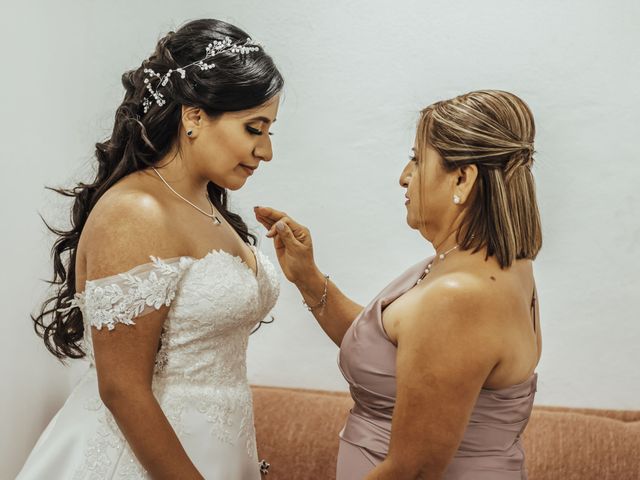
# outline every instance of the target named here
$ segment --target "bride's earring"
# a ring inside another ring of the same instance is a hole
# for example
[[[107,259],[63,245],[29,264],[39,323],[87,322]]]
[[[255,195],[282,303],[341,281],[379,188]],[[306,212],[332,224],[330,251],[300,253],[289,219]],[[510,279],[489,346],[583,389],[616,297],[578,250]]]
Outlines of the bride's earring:
[[[192,137],[193,133],[193,130],[188,130],[186,133],[186,134],[188,137]]]
[[[457,195],[453,195],[453,203],[456,204],[460,204],[461,202],[461,198]]]

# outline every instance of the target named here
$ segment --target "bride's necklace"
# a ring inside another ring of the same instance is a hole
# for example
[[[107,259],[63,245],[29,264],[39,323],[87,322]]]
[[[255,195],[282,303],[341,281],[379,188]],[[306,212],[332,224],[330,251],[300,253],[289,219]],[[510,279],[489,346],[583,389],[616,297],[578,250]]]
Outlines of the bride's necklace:
[[[418,279],[416,282],[416,285],[420,283],[430,272],[433,265],[433,261],[428,264],[426,268],[422,274]],[[444,260],[449,253],[459,247],[459,245],[456,245],[445,252],[444,252],[438,255],[437,256],[440,261],[444,261]]]
[[[215,208],[207,194],[207,199],[211,207],[211,213],[207,213],[177,192],[175,189],[173,189],[157,170],[155,167],[151,167],[167,187],[174,193],[183,200],[188,203],[200,212],[210,218],[216,225],[220,225],[222,223],[215,213]]]

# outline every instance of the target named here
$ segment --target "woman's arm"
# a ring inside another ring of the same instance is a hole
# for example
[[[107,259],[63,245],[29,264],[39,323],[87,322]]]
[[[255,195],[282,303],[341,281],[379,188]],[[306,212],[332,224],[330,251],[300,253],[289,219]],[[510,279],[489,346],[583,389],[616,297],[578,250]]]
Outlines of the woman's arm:
[[[362,311],[363,307],[353,301],[343,294],[331,280],[326,280],[327,291],[326,304],[312,309],[312,313],[320,326],[336,345],[340,347],[344,334],[358,314]],[[323,295],[325,286],[325,276],[316,268],[295,284],[307,304],[313,307],[319,304]],[[290,228],[289,235],[294,236]],[[286,232],[281,235],[284,240]]]
[[[325,278],[316,265],[314,260],[312,240],[309,229],[299,224],[282,212],[266,207],[256,207],[255,212],[257,220],[269,230],[267,236],[273,237],[278,260],[285,275],[298,288],[307,304],[313,307],[319,304],[324,293],[325,283]],[[327,284],[327,291],[326,304],[313,308],[312,312],[321,327],[336,345],[340,346],[344,334],[358,314],[362,311],[363,307],[350,299],[340,291],[336,285],[329,280]]]
[[[397,379],[397,395],[393,416],[389,452],[386,459],[367,475],[366,480],[435,480],[441,478],[461,442],[473,408],[483,384],[499,360],[501,336],[485,294],[473,279],[450,275],[431,283],[393,315],[400,319],[396,325],[398,344],[396,373]]]
[[[169,308],[164,306],[160,309],[134,319],[135,325],[117,323],[114,329],[91,327],[93,345],[100,397],[113,416],[136,457],[153,479],[204,479],[189,458],[153,394],[151,387],[156,353],[162,328]],[[162,216],[162,212],[151,197],[142,195],[127,197],[126,201],[110,200],[102,203],[83,233],[86,249],[86,279],[99,279],[128,271],[135,266],[150,262],[149,254],[164,258],[175,257],[180,248],[169,243],[174,236],[160,225],[167,225]]]

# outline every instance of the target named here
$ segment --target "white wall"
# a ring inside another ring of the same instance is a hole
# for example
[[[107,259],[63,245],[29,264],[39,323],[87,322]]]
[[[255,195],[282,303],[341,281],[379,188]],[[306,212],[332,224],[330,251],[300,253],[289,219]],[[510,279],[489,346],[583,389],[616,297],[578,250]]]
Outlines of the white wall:
[[[532,107],[538,124],[536,173],[544,231],[544,247],[536,264],[544,337],[544,355],[540,365],[539,404],[631,409],[640,408],[638,282],[636,274],[640,249],[638,138],[639,78],[640,9],[636,1],[513,2],[509,1],[301,2],[297,1],[83,2],[2,2],[1,142],[3,157],[0,193],[3,262],[1,300],[6,310],[0,328],[0,374],[4,380],[0,404],[0,479],[14,476],[43,427],[65,398],[83,365],[68,372],[56,363],[33,334],[28,316],[45,293],[42,279],[50,279],[49,238],[36,212],[61,222],[69,215],[64,203],[42,188],[89,178],[93,144],[110,132],[114,110],[122,95],[119,76],[149,55],[159,35],[189,19],[214,16],[238,24],[266,45],[287,78],[286,96],[275,129],[275,159],[259,171],[232,201],[249,220],[253,204],[271,205],[286,211],[312,228],[320,267],[350,296],[364,304],[407,266],[430,254],[432,249],[404,224],[403,195],[396,181],[413,141],[413,128],[421,106],[477,88],[503,88],[522,96]],[[250,341],[249,366],[252,383],[342,390],[347,388],[336,367],[337,350],[302,306],[298,292],[284,283],[275,324],[263,327]],[[272,245],[264,240],[261,247],[274,259]]]

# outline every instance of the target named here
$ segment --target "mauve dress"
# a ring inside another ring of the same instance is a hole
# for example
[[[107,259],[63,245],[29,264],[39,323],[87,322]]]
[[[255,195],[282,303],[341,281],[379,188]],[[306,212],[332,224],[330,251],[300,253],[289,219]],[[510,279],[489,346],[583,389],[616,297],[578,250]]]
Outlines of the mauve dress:
[[[340,434],[340,444],[337,466],[337,480],[360,480],[386,457],[389,445],[392,417],[396,396],[396,347],[388,338],[382,324],[382,309],[413,287],[431,258],[412,267],[389,285],[359,314],[345,334],[341,344],[338,363],[343,375],[349,384],[354,405]],[[538,375],[535,373],[523,383],[497,390],[481,389],[461,442],[442,479],[447,480],[517,480],[527,479],[521,436],[531,415]]]

